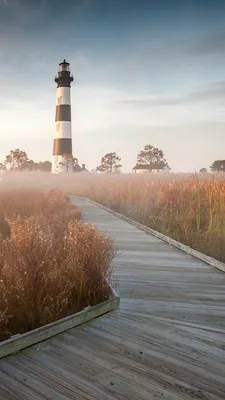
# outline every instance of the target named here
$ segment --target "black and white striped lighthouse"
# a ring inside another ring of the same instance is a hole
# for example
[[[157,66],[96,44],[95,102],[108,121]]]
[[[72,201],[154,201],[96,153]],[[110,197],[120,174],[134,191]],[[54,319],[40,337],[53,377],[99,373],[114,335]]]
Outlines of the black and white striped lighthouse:
[[[52,172],[54,173],[61,172],[65,172],[65,165],[63,155],[68,154],[72,156],[72,137],[71,114],[71,93],[70,95],[71,82],[73,81],[73,77],[70,72],[69,64],[64,58],[63,62],[59,64],[59,69],[58,74],[55,78],[55,82],[57,83],[56,113],[55,116],[56,129],[55,133],[53,149]]]

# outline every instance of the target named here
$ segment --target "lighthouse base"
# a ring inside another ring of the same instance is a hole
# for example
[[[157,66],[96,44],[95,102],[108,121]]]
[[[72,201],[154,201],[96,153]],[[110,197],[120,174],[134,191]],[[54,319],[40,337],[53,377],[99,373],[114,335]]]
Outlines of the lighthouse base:
[[[57,155],[59,156],[53,156],[52,161],[52,173],[63,173],[68,172],[72,173],[73,171],[73,167],[69,165],[68,164],[65,159],[62,155]]]

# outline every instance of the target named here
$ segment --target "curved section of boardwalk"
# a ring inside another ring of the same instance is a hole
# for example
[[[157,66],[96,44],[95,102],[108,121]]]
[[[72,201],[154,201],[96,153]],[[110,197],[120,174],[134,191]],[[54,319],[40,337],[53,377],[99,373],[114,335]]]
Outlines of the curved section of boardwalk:
[[[13,356],[0,361],[0,399],[9,400],[52,399],[56,400],[81,399],[105,400],[109,399],[146,400],[158,399],[175,400],[200,399],[211,400],[225,400],[225,274],[129,224],[86,200],[75,201],[83,211],[85,219],[94,224],[113,238],[119,253],[114,262],[115,276],[118,280],[118,291],[121,297],[120,309],[100,318],[87,325],[73,329]]]

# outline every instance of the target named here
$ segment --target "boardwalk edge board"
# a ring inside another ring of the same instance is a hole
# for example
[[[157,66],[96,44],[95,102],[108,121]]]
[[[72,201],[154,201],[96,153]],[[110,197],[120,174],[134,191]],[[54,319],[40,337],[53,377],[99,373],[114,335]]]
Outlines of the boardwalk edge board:
[[[193,249],[192,248],[177,241],[163,234],[137,222],[105,206],[90,199],[76,196],[69,196],[71,197],[84,200],[89,201],[108,212],[129,223],[150,234],[158,238],[179,249],[195,258],[200,260],[211,266],[216,268],[225,273],[225,264],[217,260],[198,251]]]
[[[20,335],[20,334],[14,336],[4,341],[0,342],[0,359],[6,357],[10,355],[18,352],[26,348],[55,336],[77,326],[78,326],[107,313],[114,310],[119,306],[120,298],[116,293],[114,289],[110,286],[111,291],[111,295],[109,299],[103,302],[96,305],[87,307],[83,310],[79,312],[33,330]]]

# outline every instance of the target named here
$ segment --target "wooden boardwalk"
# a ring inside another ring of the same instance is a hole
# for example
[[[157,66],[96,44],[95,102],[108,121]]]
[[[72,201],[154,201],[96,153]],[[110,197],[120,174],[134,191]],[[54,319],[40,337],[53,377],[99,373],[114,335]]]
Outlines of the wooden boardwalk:
[[[86,325],[73,329],[0,361],[0,400],[67,400],[72,399],[115,400],[150,400],[155,399],[178,400],[196,399],[215,400],[225,400],[225,274],[129,224],[86,200],[75,201],[84,212],[85,219],[96,225],[115,239],[118,255],[114,261],[115,275],[118,280],[118,291],[121,297],[120,308]]]

